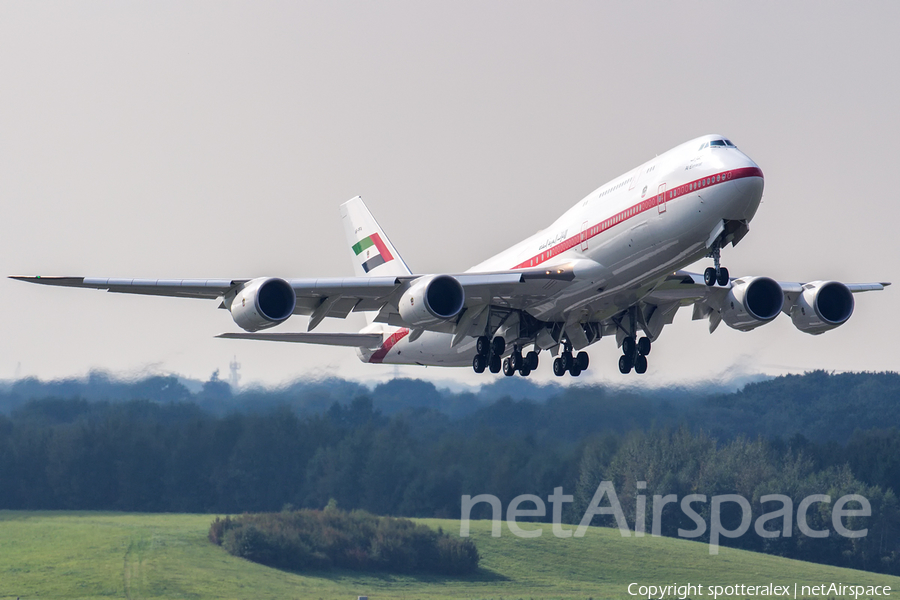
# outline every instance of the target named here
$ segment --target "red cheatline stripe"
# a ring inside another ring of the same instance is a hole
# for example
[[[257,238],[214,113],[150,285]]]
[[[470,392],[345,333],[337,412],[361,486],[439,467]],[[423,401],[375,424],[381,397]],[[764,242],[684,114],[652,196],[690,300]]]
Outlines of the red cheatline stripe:
[[[553,257],[558,255],[646,211],[658,207],[659,194],[654,195],[632,206],[625,209],[601,222],[586,228],[586,234],[583,239],[582,232],[568,238],[516,265],[512,269],[519,269],[537,266]],[[763,178],[763,172],[757,167],[747,167],[727,171],[692,181],[665,191],[667,203],[686,194],[735,179],[751,177],[758,177]]]
[[[379,234],[376,232],[370,236],[372,240],[378,251],[384,259],[385,262],[391,261],[393,258],[391,254],[384,243],[381,239]]]
[[[370,363],[382,363],[384,358],[388,353],[398,342],[409,334],[410,330],[406,328],[401,328],[389,337],[372,355],[369,360]]]

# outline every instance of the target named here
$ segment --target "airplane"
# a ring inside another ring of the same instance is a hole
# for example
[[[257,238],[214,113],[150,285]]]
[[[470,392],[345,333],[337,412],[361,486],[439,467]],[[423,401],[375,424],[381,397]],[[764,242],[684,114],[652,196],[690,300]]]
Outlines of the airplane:
[[[890,282],[844,284],[838,281],[778,282],[768,276],[731,277],[719,258],[726,245],[736,246],[746,235],[763,196],[764,176],[759,166],[724,136],[712,134],[696,138],[663,153],[594,190],[545,229],[462,273],[414,274],[358,195],[340,206],[355,277],[287,279],[272,277],[245,279],[160,280],[40,276],[12,276],[31,283],[173,297],[215,299],[244,332],[225,333],[216,337],[354,347],[363,363],[472,367],[474,371],[527,376],[538,367],[540,354],[550,353],[554,375],[578,376],[590,366],[586,348],[606,337],[613,337],[622,352],[617,364],[621,373],[646,373],[651,347],[681,307],[692,306],[694,320],[708,319],[710,334],[721,324],[746,332],[771,322],[784,312],[801,332],[817,335],[844,324],[853,313],[856,293],[884,289]],[[362,312],[368,323],[359,333],[324,333],[312,331],[327,317],[339,318]],[[310,317],[306,332],[264,332],[296,314]],[[706,256],[714,261],[701,275],[681,270]]]

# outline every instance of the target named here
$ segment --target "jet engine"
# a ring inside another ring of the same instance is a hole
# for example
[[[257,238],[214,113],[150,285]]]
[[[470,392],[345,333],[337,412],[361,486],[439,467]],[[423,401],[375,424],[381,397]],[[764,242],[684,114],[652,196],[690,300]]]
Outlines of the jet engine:
[[[804,284],[803,291],[791,308],[790,315],[795,326],[802,332],[817,335],[842,325],[849,319],[853,312],[855,304],[852,292],[842,283],[834,281],[818,281]]]
[[[748,331],[772,321],[783,308],[784,298],[781,286],[771,278],[765,277],[747,277],[734,282],[723,303],[722,312],[722,319],[729,327],[742,331]]]
[[[245,283],[238,291],[228,306],[234,320],[243,330],[253,332],[272,327],[283,322],[292,315],[296,304],[296,294],[288,282],[279,278],[258,278]]]
[[[423,327],[451,319],[457,316],[463,310],[465,299],[465,293],[461,283],[449,275],[424,276],[415,280],[399,299],[399,312],[403,320],[413,327]]]

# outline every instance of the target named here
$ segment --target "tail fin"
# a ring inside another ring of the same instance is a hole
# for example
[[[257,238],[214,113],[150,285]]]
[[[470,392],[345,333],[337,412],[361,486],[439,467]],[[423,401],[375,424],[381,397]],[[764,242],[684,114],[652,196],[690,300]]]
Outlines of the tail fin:
[[[341,214],[356,276],[387,276],[408,275],[412,273],[359,196],[358,196],[341,205]]]

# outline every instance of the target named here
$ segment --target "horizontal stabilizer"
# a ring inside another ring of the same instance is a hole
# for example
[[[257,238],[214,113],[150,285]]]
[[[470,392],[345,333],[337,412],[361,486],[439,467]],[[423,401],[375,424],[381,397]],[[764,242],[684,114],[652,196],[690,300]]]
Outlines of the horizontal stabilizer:
[[[379,348],[384,340],[382,334],[376,333],[264,333],[239,333],[224,333],[217,336],[217,338],[288,342],[350,347]]]

